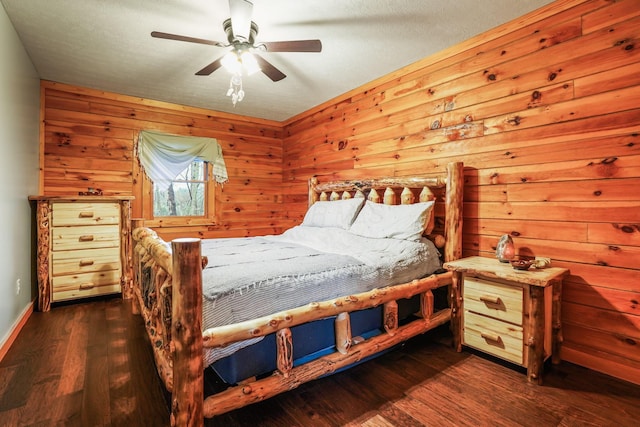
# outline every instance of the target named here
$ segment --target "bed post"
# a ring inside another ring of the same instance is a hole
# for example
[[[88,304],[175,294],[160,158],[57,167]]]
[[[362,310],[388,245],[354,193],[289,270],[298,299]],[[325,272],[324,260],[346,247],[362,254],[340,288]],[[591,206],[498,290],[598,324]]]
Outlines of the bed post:
[[[462,232],[463,218],[462,214],[464,179],[462,162],[452,162],[447,165],[446,197],[445,236],[444,261],[446,262],[461,258],[462,254]],[[449,295],[451,310],[451,329],[453,337],[453,346],[457,351],[461,351],[461,317],[460,306],[461,300],[460,277],[454,274],[452,278]]]
[[[121,265],[123,270],[121,280],[121,291],[123,299],[131,299],[133,296],[133,279],[132,250],[132,231],[131,208],[131,200],[122,200],[120,204],[121,226],[120,244],[122,248],[121,253]]]
[[[308,196],[308,207],[311,207],[317,200],[318,202],[318,195],[315,189],[315,188],[318,183],[318,178],[315,176],[309,179],[308,188],[309,195]]]
[[[133,314],[140,314],[139,300],[136,294],[136,287],[140,286],[139,282],[140,276],[140,260],[136,247],[137,243],[133,237],[133,230],[144,226],[144,219],[140,218],[131,218],[131,236],[132,248],[131,252],[132,256],[131,262],[132,266],[131,289],[131,298],[132,296],[131,309]]]
[[[462,215],[463,186],[464,182],[463,169],[463,162],[452,162],[447,165],[446,196],[446,206],[445,237],[446,241],[444,254],[445,262],[452,261],[461,258],[462,252],[462,224],[463,220]]]
[[[204,424],[203,410],[204,390],[203,342],[202,337],[202,268],[200,239],[190,238],[172,240],[173,265],[172,288],[172,340],[175,346],[173,361],[173,388],[171,410],[171,426],[200,426]]]

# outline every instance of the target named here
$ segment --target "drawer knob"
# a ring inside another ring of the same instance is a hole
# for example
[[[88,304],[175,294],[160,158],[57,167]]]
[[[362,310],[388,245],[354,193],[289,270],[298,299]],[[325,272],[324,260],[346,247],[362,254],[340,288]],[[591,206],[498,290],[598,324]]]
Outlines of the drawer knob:
[[[500,297],[495,295],[481,295],[479,299],[484,302],[486,303],[495,304],[499,304],[500,302]]]
[[[82,235],[79,237],[79,241],[83,242],[92,241],[94,240],[94,236],[92,235]]]
[[[94,212],[90,211],[83,211],[85,212],[80,212],[79,215],[80,218],[91,218],[94,216]]]
[[[486,340],[498,343],[498,342],[502,341],[501,340],[500,336],[494,333],[488,332],[481,332],[481,337]]]
[[[88,259],[83,259],[79,261],[80,266],[89,266],[94,264],[94,260]]]
[[[86,283],[84,283],[80,284],[80,290],[84,290],[91,289],[95,286],[94,283],[90,282]]]

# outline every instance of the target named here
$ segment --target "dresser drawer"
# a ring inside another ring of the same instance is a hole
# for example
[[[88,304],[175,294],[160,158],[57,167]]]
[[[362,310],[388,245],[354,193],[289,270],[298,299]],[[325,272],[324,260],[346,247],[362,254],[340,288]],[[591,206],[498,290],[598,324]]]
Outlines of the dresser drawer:
[[[82,289],[78,287],[73,288],[73,287],[66,288],[59,290],[53,290],[52,297],[52,301],[56,302],[96,296],[113,294],[121,292],[121,286],[119,282],[118,284],[95,286],[91,288],[86,288]]]
[[[488,316],[518,325],[522,325],[523,296],[523,290],[520,286],[506,285],[498,282],[472,277],[464,277],[464,307],[465,311],[470,311]]]
[[[52,276],[76,274],[92,272],[119,269],[121,264],[120,253],[119,248],[90,249],[79,251],[62,251],[52,252]]]
[[[52,279],[53,301],[57,301],[85,296],[99,295],[120,292],[121,269],[118,268],[113,270],[101,271],[71,275],[55,276]]]
[[[477,349],[518,364],[523,364],[523,329],[522,327],[470,312],[465,311],[464,316],[464,329],[463,340],[464,344]]]
[[[79,250],[111,247],[115,248],[119,247],[120,241],[120,237],[119,225],[101,225],[68,227],[53,227],[51,239],[53,251],[72,250]]]
[[[56,203],[52,204],[52,226],[96,225],[101,224],[119,224],[120,214],[120,207],[118,203],[80,202],[74,203]]]

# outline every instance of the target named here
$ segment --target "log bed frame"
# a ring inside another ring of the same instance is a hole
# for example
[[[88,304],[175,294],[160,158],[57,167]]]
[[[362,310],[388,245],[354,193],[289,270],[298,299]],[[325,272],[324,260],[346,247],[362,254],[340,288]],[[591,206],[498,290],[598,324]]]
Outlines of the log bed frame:
[[[208,260],[201,256],[200,239],[190,238],[175,239],[170,244],[160,239],[153,230],[143,227],[143,220],[133,220],[134,310],[142,313],[153,348],[157,370],[171,396],[171,425],[188,426],[202,425],[205,419],[263,400],[345,367],[450,321],[455,348],[460,349],[460,288],[451,271],[407,283],[311,304],[239,323],[202,330],[202,271]],[[460,258],[462,249],[462,219],[463,163],[455,162],[447,165],[446,173],[414,178],[390,178],[317,184],[315,177],[310,180],[309,202],[367,196],[369,200],[396,205],[399,191],[401,204],[436,199],[434,221],[427,229],[428,236],[443,253],[445,262]],[[266,335],[276,333],[277,353],[277,369],[271,376],[250,380],[205,398],[203,389],[204,379],[203,348],[224,346],[237,341]],[[293,368],[292,326],[335,315],[335,339],[337,351]],[[384,333],[357,343],[351,341],[349,313],[383,304]],[[399,327],[397,300],[420,294],[420,312],[416,319]],[[448,285],[449,307],[435,312],[433,290]],[[143,300],[141,289],[146,280],[146,286],[153,286],[153,304],[149,309]]]

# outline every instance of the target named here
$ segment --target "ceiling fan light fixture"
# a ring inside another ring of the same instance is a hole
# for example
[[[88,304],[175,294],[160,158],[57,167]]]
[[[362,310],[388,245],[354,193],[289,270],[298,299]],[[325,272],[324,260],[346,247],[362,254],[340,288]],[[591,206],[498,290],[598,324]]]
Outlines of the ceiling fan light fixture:
[[[244,70],[248,75],[251,75],[261,70],[261,69],[254,55],[248,50],[243,50],[233,49],[223,56],[221,62],[224,68],[232,74],[242,74]]]
[[[225,54],[221,60],[223,67],[232,74],[241,74],[242,70],[242,63],[240,58],[235,50],[232,50]]]
[[[250,51],[249,49],[242,49],[234,48],[221,58],[222,66],[229,71],[232,75],[226,95],[230,97],[234,106],[244,98],[244,91],[242,87],[242,77],[243,71],[250,75],[254,74],[261,69],[255,57]]]
[[[242,52],[240,56],[240,61],[244,67],[244,68],[248,75],[252,75],[261,70],[261,69],[255,57],[251,52],[247,50]]]

